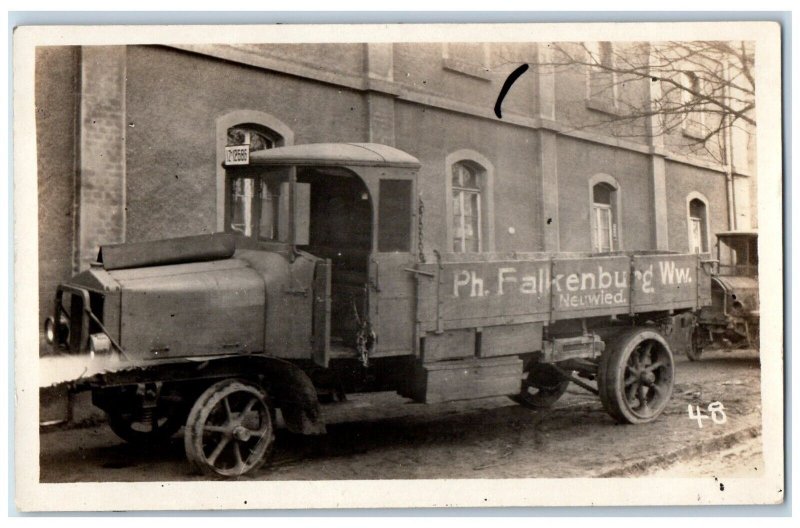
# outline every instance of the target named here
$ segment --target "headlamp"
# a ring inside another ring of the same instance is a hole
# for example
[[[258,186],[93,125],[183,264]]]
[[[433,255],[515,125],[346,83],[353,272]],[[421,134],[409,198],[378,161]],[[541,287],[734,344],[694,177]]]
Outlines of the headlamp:
[[[104,355],[110,353],[112,344],[111,341],[107,335],[103,333],[97,333],[89,335],[89,351],[92,356],[97,355]]]

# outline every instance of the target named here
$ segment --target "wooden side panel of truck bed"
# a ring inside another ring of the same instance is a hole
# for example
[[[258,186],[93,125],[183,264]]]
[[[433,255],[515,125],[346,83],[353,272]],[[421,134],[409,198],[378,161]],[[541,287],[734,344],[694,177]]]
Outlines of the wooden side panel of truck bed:
[[[419,276],[417,295],[417,319],[423,332],[535,322],[552,322],[567,319],[697,308],[710,302],[710,277],[701,261],[707,256],[694,254],[655,254],[654,253],[573,257],[537,257],[529,259],[479,260],[472,261],[460,255],[461,260],[419,264],[416,268],[425,273]]]

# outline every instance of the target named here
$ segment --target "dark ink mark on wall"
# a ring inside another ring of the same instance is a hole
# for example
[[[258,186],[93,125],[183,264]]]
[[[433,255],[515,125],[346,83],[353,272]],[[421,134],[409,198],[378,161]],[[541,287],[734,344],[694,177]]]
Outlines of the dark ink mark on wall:
[[[494,109],[494,113],[498,118],[502,119],[501,108],[503,100],[513,84],[523,74],[527,71],[529,67],[528,64],[523,64],[514,70],[508,77],[504,83],[498,96]]]

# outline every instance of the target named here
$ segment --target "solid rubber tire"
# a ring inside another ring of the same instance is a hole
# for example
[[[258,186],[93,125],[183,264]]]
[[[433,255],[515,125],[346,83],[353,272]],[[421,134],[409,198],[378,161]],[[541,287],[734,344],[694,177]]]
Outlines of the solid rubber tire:
[[[609,341],[601,358],[598,376],[598,389],[602,405],[611,417],[621,424],[641,424],[653,422],[664,410],[671,396],[674,386],[674,357],[664,337],[658,332],[649,328],[636,327],[624,332]],[[627,405],[627,401],[624,392],[624,384],[625,366],[632,350],[645,340],[654,340],[664,347],[670,360],[670,384],[662,406],[652,416],[645,418],[633,414]]]

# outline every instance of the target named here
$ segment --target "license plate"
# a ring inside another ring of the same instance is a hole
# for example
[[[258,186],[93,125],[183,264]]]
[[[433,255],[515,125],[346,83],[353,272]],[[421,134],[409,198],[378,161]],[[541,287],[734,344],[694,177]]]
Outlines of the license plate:
[[[226,165],[249,165],[249,145],[239,145],[235,146],[225,147],[225,161]]]

